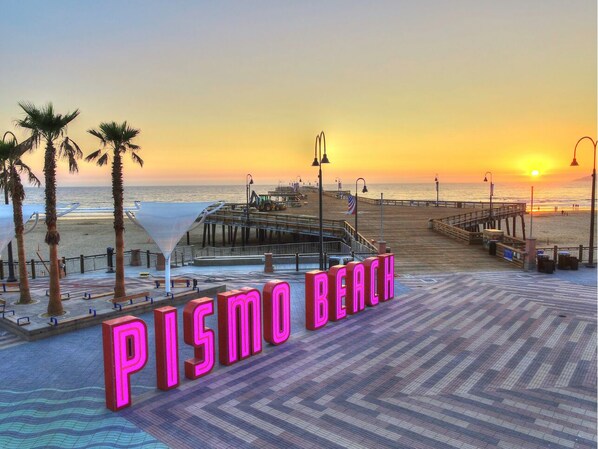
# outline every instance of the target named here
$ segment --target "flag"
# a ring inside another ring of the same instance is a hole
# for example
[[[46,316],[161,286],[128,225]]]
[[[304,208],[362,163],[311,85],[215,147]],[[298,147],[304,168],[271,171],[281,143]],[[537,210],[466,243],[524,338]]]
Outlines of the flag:
[[[356,212],[356,200],[354,196],[350,194],[348,194],[348,207],[347,214],[349,214],[354,215]]]

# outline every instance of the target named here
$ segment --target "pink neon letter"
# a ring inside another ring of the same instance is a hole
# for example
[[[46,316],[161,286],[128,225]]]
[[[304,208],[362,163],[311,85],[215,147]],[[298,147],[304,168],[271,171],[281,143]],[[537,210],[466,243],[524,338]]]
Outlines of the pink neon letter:
[[[222,364],[229,365],[262,351],[261,301],[261,296],[258,290],[246,288],[236,291],[226,292],[218,295],[218,321],[219,359]]]
[[[355,314],[365,309],[365,272],[364,265],[360,262],[349,262],[346,267],[347,274],[346,281],[347,296],[345,301],[346,309],[348,314]]]
[[[347,313],[345,306],[343,304],[343,298],[346,302],[346,289],[343,283],[343,279],[346,278],[346,268],[342,265],[332,266],[328,272],[328,276],[329,292],[328,296],[329,312],[329,317],[330,321],[337,321],[346,317]]]
[[[179,386],[178,349],[177,314],[177,309],[170,306],[166,306],[154,310],[155,337],[156,339],[156,359],[157,381],[158,388],[165,391]]]
[[[205,317],[213,314],[214,310],[213,299],[205,297],[198,299],[192,300],[187,303],[184,308],[183,315],[184,339],[185,343],[194,347],[194,358],[188,359],[184,361],[185,371],[185,377],[192,380],[196,379],[210,373],[213,368],[215,363],[214,342],[214,331],[205,326]]]
[[[290,309],[291,305],[290,296],[290,287],[288,283],[281,281],[269,281],[264,287],[263,293],[264,315],[264,339],[269,343],[275,345],[279,345],[287,341],[291,332],[291,326]]]
[[[305,273],[305,280],[306,329],[310,330],[315,330],[320,328],[327,324],[328,320],[328,303],[327,299],[328,293],[328,277],[326,272],[316,270]]]
[[[106,392],[106,406],[114,412],[131,405],[130,375],[139,371],[145,366],[148,357],[147,350],[147,328],[145,322],[133,316],[126,316],[106,321],[102,323],[104,362],[104,369]]]
[[[378,272],[378,294],[380,301],[386,301],[394,298],[394,254],[388,253],[389,254],[379,255],[380,265]]]
[[[377,273],[379,265],[379,259],[376,257],[371,257],[364,260],[365,278],[365,297],[366,305],[370,307],[376,306],[379,302],[379,291],[377,294]]]

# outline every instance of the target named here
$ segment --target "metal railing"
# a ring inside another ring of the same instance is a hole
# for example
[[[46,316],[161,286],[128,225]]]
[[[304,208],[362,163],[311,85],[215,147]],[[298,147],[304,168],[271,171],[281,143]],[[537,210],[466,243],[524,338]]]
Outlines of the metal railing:
[[[556,262],[558,259],[558,253],[562,251],[566,251],[570,253],[570,255],[577,257],[580,263],[589,261],[589,251],[590,247],[582,245],[574,246],[562,246],[554,245],[552,246],[546,246],[536,247],[536,251],[543,251],[544,254],[549,256],[553,260]],[[594,246],[594,254],[596,254],[598,247]]]
[[[195,250],[195,257],[200,257],[204,256],[211,257],[242,255],[262,255],[266,253],[271,253],[276,255],[281,254],[285,255],[298,253],[300,254],[319,253],[319,242],[303,242],[301,243],[277,244],[257,245],[253,246],[217,247],[211,247],[199,248]],[[348,254],[352,251],[350,246],[341,241],[334,241],[330,242],[324,242],[324,251],[328,253]]]

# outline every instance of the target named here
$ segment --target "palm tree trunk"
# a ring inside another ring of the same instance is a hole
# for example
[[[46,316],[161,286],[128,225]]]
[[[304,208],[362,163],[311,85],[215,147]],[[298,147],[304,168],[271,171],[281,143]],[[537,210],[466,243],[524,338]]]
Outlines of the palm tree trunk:
[[[63,314],[63,310],[60,291],[60,282],[58,252],[58,245],[60,240],[60,236],[57,227],[56,198],[56,151],[51,140],[47,138],[44,165],[45,185],[46,221],[47,231],[45,241],[49,246],[50,266],[49,291],[49,299],[47,312],[51,316]]]
[[[10,184],[13,207],[13,212],[19,264],[18,265],[19,270],[20,296],[18,303],[23,304],[27,304],[32,302],[29,286],[23,235],[24,229],[22,210],[22,200],[24,197],[24,190],[18,173],[13,164],[11,168]]]
[[[119,147],[114,149],[112,169],[112,185],[114,204],[114,222],[116,253],[116,268],[115,285],[114,289],[116,298],[126,296],[125,288],[124,269],[124,226],[123,209],[124,195],[122,169],[122,161]]]

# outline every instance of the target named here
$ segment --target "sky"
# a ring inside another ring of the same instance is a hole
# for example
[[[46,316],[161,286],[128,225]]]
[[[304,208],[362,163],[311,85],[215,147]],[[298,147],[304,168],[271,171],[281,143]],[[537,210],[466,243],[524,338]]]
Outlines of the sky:
[[[495,181],[526,182],[534,168],[546,182],[565,182],[591,174],[592,146],[587,140],[578,149],[579,169],[569,168],[575,143],[582,135],[597,136],[597,9],[595,0],[521,0],[261,1],[64,1],[2,0],[0,19],[0,131],[14,131],[21,140],[27,135],[15,128],[15,120],[24,117],[17,103],[28,101],[40,106],[51,101],[59,113],[80,109],[81,115],[68,127],[68,135],[80,145],[86,155],[99,148],[97,139],[86,132],[104,121],[125,121],[142,132],[137,140],[145,163],[142,169],[125,159],[125,181],[127,185],[244,184],[247,172],[260,184],[317,179],[317,168],[312,167],[316,134],[325,131],[329,164],[324,167],[324,180],[365,178],[370,182],[432,182],[436,174],[445,182],[481,182],[486,171],[492,171]],[[81,161],[79,175],[69,175],[65,163],[60,163],[58,185],[110,185],[110,169]],[[25,159],[42,178],[43,154],[42,147]]]

